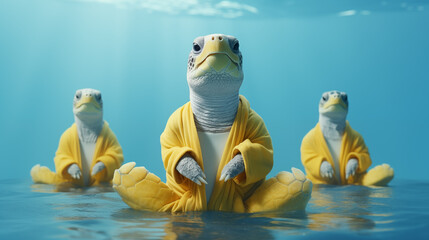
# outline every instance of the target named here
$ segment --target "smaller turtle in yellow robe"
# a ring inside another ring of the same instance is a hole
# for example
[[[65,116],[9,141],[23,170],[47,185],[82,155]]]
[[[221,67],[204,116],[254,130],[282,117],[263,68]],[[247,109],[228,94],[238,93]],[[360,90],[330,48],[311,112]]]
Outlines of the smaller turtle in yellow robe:
[[[115,172],[113,183],[114,188],[126,203],[134,209],[171,212],[200,211],[208,210],[215,211],[246,212],[304,210],[311,195],[312,184],[300,170],[292,168],[292,172],[279,172],[276,177],[266,180],[266,176],[273,167],[273,152],[271,138],[262,118],[253,110],[245,97],[239,95],[239,89],[243,80],[242,59],[238,41],[235,37],[221,34],[213,34],[196,38],[189,56],[187,78],[190,91],[190,101],[178,109],[171,115],[161,136],[162,157],[167,177],[167,183],[160,182],[160,178],[149,172],[143,167],[134,167],[136,163],[127,163]]]
[[[308,177],[314,184],[335,184],[339,185],[352,184],[371,186],[385,186],[393,179],[394,173],[392,168],[387,164],[383,164],[375,167],[367,172],[372,162],[369,153],[368,149],[361,135],[351,128],[346,118],[349,106],[347,93],[336,91],[330,91],[323,94],[319,104],[319,123],[304,137],[301,147],[301,159],[306,171]]]
[[[36,183],[55,184],[70,183],[76,186],[89,186],[98,184],[102,182],[111,182],[113,176],[114,170],[119,168],[123,161],[123,156],[122,149],[115,135],[109,127],[108,123],[103,120],[103,103],[100,91],[93,89],[82,89],[76,91],[73,103],[73,111],[75,118],[75,123],[62,134],[54,160],[56,172],[52,172],[49,168],[37,164],[32,168],[30,173],[34,182]]]

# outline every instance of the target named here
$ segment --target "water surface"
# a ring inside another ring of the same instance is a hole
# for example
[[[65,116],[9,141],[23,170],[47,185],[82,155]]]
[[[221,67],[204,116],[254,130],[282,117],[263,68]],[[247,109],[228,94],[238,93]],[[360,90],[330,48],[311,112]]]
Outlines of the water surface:
[[[280,214],[243,214],[216,212],[196,212],[173,214],[136,211],[128,207],[110,187],[93,187],[85,189],[64,188],[60,189],[50,185],[32,184],[29,180],[21,181],[10,180],[0,183],[1,194],[0,199],[1,210],[0,215],[0,239],[7,239],[164,239],[284,239],[332,239],[336,238],[353,239],[360,239],[364,237],[368,239],[402,239],[411,236],[415,239],[427,239],[429,224],[429,182],[397,180],[391,187],[373,188],[358,186],[321,186],[315,188],[306,211]]]

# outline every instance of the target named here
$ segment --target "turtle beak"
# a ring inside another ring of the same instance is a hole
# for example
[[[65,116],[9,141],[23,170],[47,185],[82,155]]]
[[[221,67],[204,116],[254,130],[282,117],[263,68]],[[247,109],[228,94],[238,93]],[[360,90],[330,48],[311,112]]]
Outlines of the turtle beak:
[[[205,37],[205,44],[202,52],[196,59],[195,63],[196,67],[202,74],[208,71],[213,70],[217,72],[225,72],[235,77],[240,76],[240,72],[238,67],[240,63],[240,59],[238,55],[231,51],[228,40],[224,35],[214,34]]]
[[[101,109],[101,107],[99,103],[97,102],[93,96],[83,96],[75,105],[75,107],[76,109],[81,107],[83,105],[92,106],[96,108],[97,109]]]
[[[345,109],[347,109],[348,108],[346,104],[344,102],[340,97],[332,97],[334,98],[329,98],[329,100],[324,104],[323,108],[326,109],[332,106],[336,105],[340,106]]]

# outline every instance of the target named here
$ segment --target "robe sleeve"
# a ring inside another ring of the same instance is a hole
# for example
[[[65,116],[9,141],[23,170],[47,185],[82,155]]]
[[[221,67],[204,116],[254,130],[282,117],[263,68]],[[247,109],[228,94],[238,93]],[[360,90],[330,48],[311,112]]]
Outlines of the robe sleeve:
[[[76,147],[75,140],[73,137],[71,128],[68,128],[62,135],[60,139],[59,145],[55,155],[54,160],[56,171],[62,178],[68,179],[72,179],[72,178],[68,173],[67,171],[69,166],[75,163],[79,165],[78,160],[73,157],[74,147]]]
[[[314,183],[325,183],[325,180],[321,177],[320,172],[320,167],[323,161],[329,161],[321,153],[316,150],[320,148],[316,138],[315,129],[313,129],[303,138],[301,146],[301,160],[304,167],[309,178]]]
[[[364,172],[369,168],[372,163],[367,146],[366,145],[362,136],[357,132],[353,130],[352,133],[353,137],[353,141],[351,150],[347,155],[347,161],[351,159],[352,158],[354,158],[358,160],[358,167],[357,172],[360,173]]]
[[[180,109],[171,115],[168,121],[165,129],[160,138],[162,159],[167,176],[173,179],[177,184],[181,184],[185,179],[176,169],[178,163],[182,156],[188,153],[196,160],[196,154],[194,150],[190,147],[185,145],[185,140],[183,136],[183,127],[181,122]]]
[[[234,181],[239,185],[243,187],[257,182],[265,178],[266,176],[271,170],[273,166],[273,150],[271,138],[265,125],[262,118],[257,113],[252,110],[250,110],[249,116],[244,137],[244,141],[239,144],[234,148],[233,153],[234,156],[239,153],[242,155],[245,167],[245,171],[234,178]]]
[[[106,127],[106,131],[103,136],[104,140],[102,148],[104,153],[103,155],[97,157],[95,162],[103,162],[106,168],[105,174],[99,174],[95,176],[102,178],[97,180],[104,181],[110,181],[113,177],[114,171],[120,167],[124,160],[123,153],[122,149],[115,135],[112,130],[108,127]]]

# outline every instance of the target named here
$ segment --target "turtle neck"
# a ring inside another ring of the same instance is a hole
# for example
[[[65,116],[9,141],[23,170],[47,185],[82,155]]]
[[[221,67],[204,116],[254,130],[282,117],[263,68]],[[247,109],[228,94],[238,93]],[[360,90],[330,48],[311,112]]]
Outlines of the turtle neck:
[[[196,126],[198,131],[212,132],[217,133],[222,132],[226,132],[230,130],[235,118],[239,104],[239,94],[238,90],[235,92],[230,93],[219,96],[207,96],[199,94],[194,91],[190,87],[190,100],[191,106],[194,116]]]
[[[319,114],[319,121],[320,127],[325,138],[330,139],[337,140],[341,140],[343,134],[345,129],[346,123],[346,115],[342,116],[338,116],[332,117],[334,116],[328,116],[325,114]]]
[[[75,115],[75,121],[77,128],[79,138],[81,142],[86,143],[95,143],[103,127],[104,122],[103,119],[102,112],[101,114],[97,114],[97,116],[79,116]]]

